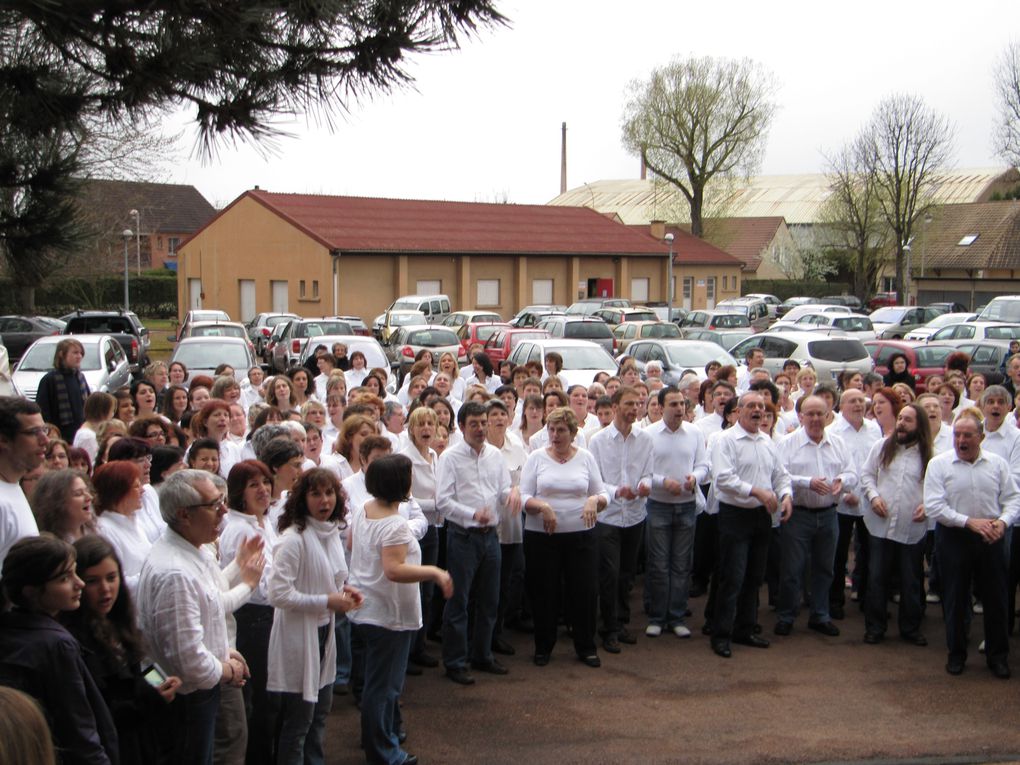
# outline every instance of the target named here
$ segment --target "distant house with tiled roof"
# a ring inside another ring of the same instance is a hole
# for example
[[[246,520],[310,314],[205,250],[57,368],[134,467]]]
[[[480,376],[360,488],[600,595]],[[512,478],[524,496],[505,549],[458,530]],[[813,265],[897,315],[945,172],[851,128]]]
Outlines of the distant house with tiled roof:
[[[302,315],[352,314],[371,320],[401,294],[447,294],[457,309],[489,308],[508,318],[531,302],[568,304],[581,297],[604,292],[637,300],[666,300],[668,249],[662,241],[621,224],[589,208],[455,202],[274,193],[255,188],[240,195],[184,244],[179,253],[179,304],[182,312],[199,305],[224,309],[235,319],[246,320],[261,311],[290,310]]]
[[[1020,201],[1000,201],[969,204],[943,205],[932,209],[930,216],[915,225],[915,235],[910,254],[911,292],[916,295],[919,304],[948,301],[959,302],[972,309],[1001,294],[1020,294]]]
[[[96,179],[82,180],[78,201],[79,211],[99,239],[112,238],[118,244],[115,250],[119,255],[122,232],[126,229],[134,232],[133,245],[129,247],[131,265],[137,267],[139,259],[141,268],[176,268],[178,246],[212,218],[217,211],[194,186],[187,185]]]

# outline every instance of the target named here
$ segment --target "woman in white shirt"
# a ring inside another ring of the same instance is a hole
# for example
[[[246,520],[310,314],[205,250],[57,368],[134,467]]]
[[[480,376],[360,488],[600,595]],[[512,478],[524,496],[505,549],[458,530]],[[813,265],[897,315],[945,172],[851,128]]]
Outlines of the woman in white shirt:
[[[112,418],[117,408],[117,401],[111,394],[103,392],[94,392],[87,397],[84,404],[84,422],[74,436],[72,445],[85,450],[94,464],[98,453],[98,438],[96,432],[102,423]]]
[[[598,588],[598,539],[595,529],[597,515],[609,502],[598,466],[592,453],[573,444],[578,431],[577,418],[569,407],[558,407],[546,417],[549,445],[533,451],[524,466],[521,479],[521,497],[526,513],[524,539],[526,586],[532,602],[535,630],[535,665],[546,666],[556,643],[560,588],[550,584],[565,579],[565,607],[573,632],[574,649],[579,660],[591,667],[601,666],[595,643]]]
[[[235,559],[242,544],[252,537],[262,538],[265,564],[261,580],[248,601],[234,612],[236,624],[236,648],[245,658],[251,675],[243,691],[249,708],[247,750],[249,754],[248,762],[253,762],[253,756],[260,756],[264,762],[270,762],[273,749],[273,718],[266,687],[268,675],[268,652],[274,612],[267,595],[268,581],[272,570],[273,550],[277,542],[277,535],[267,517],[273,484],[268,468],[259,461],[245,460],[232,466],[227,481],[227,504],[229,509],[222,522],[219,544],[220,567],[225,569]]]
[[[451,384],[449,396],[458,401],[462,401],[466,385],[464,379],[460,377],[460,368],[457,357],[453,353],[445,352],[440,357],[438,367],[438,372],[443,372],[449,377]]]
[[[96,469],[92,479],[96,495],[97,531],[113,545],[122,563],[125,583],[135,593],[142,566],[152,545],[139,522],[139,511],[142,506],[142,492],[141,471],[133,461],[117,460],[105,464]]]
[[[276,609],[270,637],[267,690],[278,697],[278,763],[324,762],[323,740],[326,718],[331,708],[333,679],[336,671],[335,614],[348,612],[362,605],[362,596],[356,589],[345,584],[348,572],[340,537],[345,505],[341,487],[334,474],[318,467],[306,473],[289,496],[279,523],[280,538],[273,555],[273,569],[268,578],[267,594],[269,602]]]
[[[230,406],[221,399],[209,399],[192,419],[191,424],[191,431],[194,439],[210,438],[219,444],[219,465],[218,474],[225,479],[229,474],[230,469],[241,459],[241,449],[229,439],[230,423]]]
[[[361,386],[365,378],[369,373],[366,356],[360,351],[354,351],[350,356],[350,361],[351,367],[344,374],[348,390]]]
[[[421,550],[407,522],[399,513],[399,505],[410,497],[412,485],[412,463],[405,454],[377,458],[366,469],[366,487],[373,498],[364,504],[364,512],[355,515],[351,532],[351,583],[364,592],[365,606],[350,616],[365,643],[365,674],[362,698],[361,742],[369,762],[404,763],[411,757],[399,747],[398,735],[401,725],[399,704],[410,647],[415,634],[422,626],[421,605],[417,582],[431,581],[442,589],[444,597],[452,595],[452,581],[448,573],[434,566],[421,566]]]

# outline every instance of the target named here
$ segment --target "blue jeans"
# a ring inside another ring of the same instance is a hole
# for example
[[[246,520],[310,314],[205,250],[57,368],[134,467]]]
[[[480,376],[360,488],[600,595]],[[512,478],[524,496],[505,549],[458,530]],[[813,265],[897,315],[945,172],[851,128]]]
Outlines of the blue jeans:
[[[688,600],[693,562],[693,549],[696,521],[695,502],[673,503],[664,503],[648,498],[645,530],[646,536],[646,572],[645,583],[648,605],[649,622],[667,629],[684,623]]]
[[[829,600],[838,532],[838,521],[835,507],[818,511],[813,511],[797,506],[783,528],[781,539],[782,550],[781,557],[780,590],[777,614],[779,621],[791,623],[796,619],[803,590],[805,568],[810,562],[810,623],[822,623],[830,621]]]
[[[398,738],[401,720],[399,698],[403,688],[409,650],[415,635],[415,631],[394,631],[372,625],[358,624],[357,633],[363,637],[365,646],[364,685],[361,703],[361,731],[362,743],[368,762],[389,765],[398,765],[407,759],[407,753],[401,749]]]
[[[211,765],[213,760],[216,720],[219,709],[220,687],[218,685],[210,689],[193,691],[187,694],[178,694],[171,706],[173,718],[173,761],[182,763],[186,762],[198,765]]]
[[[469,596],[474,610],[473,632],[470,662],[487,663],[492,661],[491,643],[497,616],[501,565],[501,550],[496,529],[483,533],[468,530],[450,523],[447,534],[447,559],[448,571],[453,581],[453,594],[445,605],[442,635],[443,664],[449,669],[466,668],[469,660],[468,640]]]
[[[351,640],[351,624],[345,614],[337,613],[335,619],[336,651],[336,672],[334,685],[338,686],[348,684],[351,680],[352,655]]]
[[[326,719],[332,706],[332,685],[326,685],[319,689],[317,701],[313,703],[304,700],[301,693],[274,693],[279,709],[278,722],[279,726],[278,757],[277,762],[281,765],[324,765],[325,761],[323,742]],[[318,629],[320,663],[323,657],[330,627],[326,625]]]

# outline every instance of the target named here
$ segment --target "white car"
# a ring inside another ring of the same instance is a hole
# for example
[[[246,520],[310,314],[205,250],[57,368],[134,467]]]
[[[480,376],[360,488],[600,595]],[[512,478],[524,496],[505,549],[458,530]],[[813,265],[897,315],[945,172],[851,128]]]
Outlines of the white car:
[[[80,367],[92,392],[112,392],[131,384],[130,362],[117,339],[109,335],[87,335],[46,336],[36,341],[25,351],[12,374],[14,384],[26,398],[34,401],[40,381],[52,369],[57,344],[64,339],[73,338],[82,343],[85,353]]]
[[[589,386],[598,372],[604,371],[611,375],[617,374],[618,366],[614,358],[598,344],[585,340],[575,340],[559,338],[524,340],[515,347],[508,359],[516,366],[533,360],[539,362],[545,369],[545,357],[547,353],[556,352],[563,358],[563,368],[559,375],[569,386],[578,384]]]
[[[737,362],[732,355],[715,342],[686,339],[642,339],[631,344],[628,351],[643,374],[647,362],[655,360],[661,363],[663,370],[663,379],[667,384],[674,385],[678,383],[686,371],[690,370],[696,373],[700,381],[706,379],[705,367],[714,360],[724,366],[729,365],[736,366]]]
[[[928,338],[928,342],[940,342],[957,345],[969,342],[991,340],[1001,340],[1005,341],[1020,339],[1020,324],[1007,324],[996,322],[971,321],[951,324],[936,331]]]
[[[871,356],[860,340],[852,337],[833,337],[821,335],[817,332],[774,332],[770,331],[753,335],[735,346],[729,351],[734,357],[742,359],[752,348],[760,348],[765,354],[764,366],[773,376],[780,372],[785,361],[792,358],[803,366],[807,364],[814,368],[820,381],[835,379],[841,371],[853,370],[863,373],[871,372],[874,366]]]
[[[396,384],[390,373],[390,363],[383,348],[375,338],[358,335],[323,335],[312,338],[305,345],[298,362],[302,367],[318,346],[322,345],[331,351],[334,344],[339,343],[344,344],[348,350],[348,359],[354,351],[361,351],[365,356],[368,369],[380,368],[386,371],[388,377],[387,390]],[[318,374],[317,370],[313,376]]]
[[[876,340],[876,332],[869,317],[858,314],[826,313],[818,313],[812,312],[801,316],[793,322],[784,320],[781,324],[801,329],[813,329],[830,327],[843,332],[848,336],[854,337],[860,340]]]
[[[798,305],[783,315],[781,322],[790,323],[794,322],[806,314],[826,313],[837,314],[851,314],[852,312],[849,307],[838,305],[816,303],[810,303],[808,304]]]
[[[904,337],[904,340],[913,341],[927,341],[935,332],[944,327],[955,324],[972,321],[976,318],[977,314],[973,313],[947,313],[936,317],[924,325],[908,332]]]
[[[178,342],[167,365],[177,361],[183,363],[189,371],[189,380],[198,375],[213,376],[216,368],[223,364],[229,364],[234,370],[234,377],[240,382],[246,378],[249,369],[257,364],[250,342],[246,335],[244,338],[228,337],[194,337],[186,338]]]

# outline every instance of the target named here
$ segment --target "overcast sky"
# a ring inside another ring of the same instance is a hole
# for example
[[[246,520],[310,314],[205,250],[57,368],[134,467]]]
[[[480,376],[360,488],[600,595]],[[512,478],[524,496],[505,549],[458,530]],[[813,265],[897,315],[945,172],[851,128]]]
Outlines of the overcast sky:
[[[331,132],[304,119],[281,125],[296,137],[279,141],[275,155],[264,157],[254,148],[223,145],[214,161],[182,160],[168,181],[195,185],[214,205],[225,204],[256,184],[270,191],[543,204],[559,193],[560,123],[568,124],[568,189],[596,180],[638,177],[639,162],[621,147],[620,120],[628,84],[675,56],[751,57],[775,74],[778,107],[761,172],[768,174],[810,173],[824,170],[823,152],[830,152],[854,134],[883,96],[899,92],[917,94],[955,125],[956,167],[997,167],[990,140],[996,108],[992,79],[993,65],[1011,39],[1020,39],[1020,1],[976,0],[966,3],[861,0],[857,3],[731,1],[724,3],[576,0],[513,0],[497,4],[511,25],[483,33],[456,51],[411,59],[415,87],[354,104]],[[185,150],[195,138],[187,115],[180,115]]]

